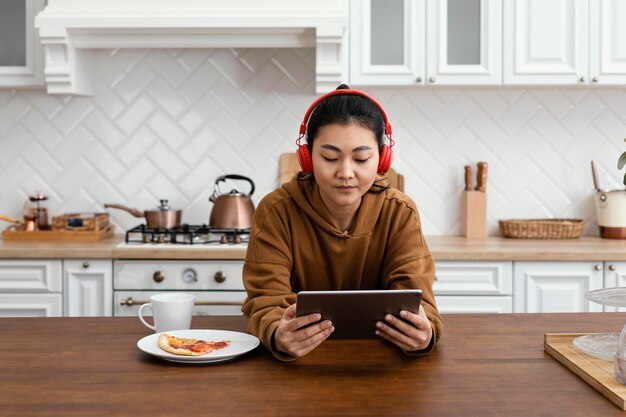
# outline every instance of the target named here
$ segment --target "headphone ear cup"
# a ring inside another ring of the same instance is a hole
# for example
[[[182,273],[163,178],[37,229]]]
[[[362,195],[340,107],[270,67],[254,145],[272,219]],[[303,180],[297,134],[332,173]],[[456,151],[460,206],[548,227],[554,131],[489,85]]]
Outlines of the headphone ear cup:
[[[296,151],[297,158],[302,171],[309,173],[313,173],[313,165],[311,156],[307,145],[299,145]]]
[[[393,158],[393,151],[390,145],[383,145],[381,150],[377,172],[381,174],[386,173],[390,169]]]

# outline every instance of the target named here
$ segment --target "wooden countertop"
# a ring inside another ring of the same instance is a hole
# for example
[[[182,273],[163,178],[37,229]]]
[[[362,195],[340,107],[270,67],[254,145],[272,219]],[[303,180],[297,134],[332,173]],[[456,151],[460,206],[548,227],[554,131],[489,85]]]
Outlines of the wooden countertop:
[[[136,317],[94,318],[0,318],[0,327],[8,337],[0,338],[0,367],[2,374],[0,397],[0,414],[10,416],[169,416],[173,415],[284,416],[470,416],[624,416],[623,412],[584,381],[543,351],[543,333],[619,331],[626,321],[626,313],[444,315],[445,330],[440,343],[431,355],[419,358],[406,357],[396,348],[381,340],[353,341],[327,341],[309,355],[294,362],[280,363],[261,347],[230,362],[208,365],[173,364],[150,356],[137,349],[136,342],[149,333]],[[245,317],[198,316],[193,319],[193,328],[223,329],[245,331]]]
[[[427,236],[426,240],[436,261],[508,261],[514,260],[555,261],[626,261],[626,240],[602,239],[598,237],[584,237],[579,239],[559,240],[544,240],[510,239],[498,237],[491,237],[484,239],[470,239],[454,236]],[[197,246],[181,245],[177,247],[139,246],[135,248],[123,248],[118,246],[123,240],[123,236],[119,235],[99,242],[21,242],[0,240],[0,259],[58,258],[73,259],[244,259],[246,246]]]

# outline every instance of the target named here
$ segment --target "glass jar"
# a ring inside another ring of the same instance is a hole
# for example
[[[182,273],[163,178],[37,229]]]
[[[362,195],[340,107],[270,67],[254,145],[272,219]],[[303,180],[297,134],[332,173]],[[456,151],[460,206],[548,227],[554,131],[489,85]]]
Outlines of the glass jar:
[[[38,192],[37,192],[29,197],[24,206],[24,218],[25,224],[34,223],[34,230],[47,230],[51,229],[49,222],[48,209],[45,205],[48,197]]]

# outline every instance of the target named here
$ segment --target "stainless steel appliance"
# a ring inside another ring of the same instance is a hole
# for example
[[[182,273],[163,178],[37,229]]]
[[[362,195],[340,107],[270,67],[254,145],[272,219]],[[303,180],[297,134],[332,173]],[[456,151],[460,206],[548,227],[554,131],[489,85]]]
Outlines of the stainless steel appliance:
[[[241,315],[241,306],[247,297],[242,281],[243,259],[231,260],[210,259],[206,260],[170,260],[166,259],[144,260],[124,260],[114,260],[113,271],[114,299],[114,316],[129,316],[136,315],[140,305],[148,302],[151,295],[161,292],[183,291],[197,296],[193,315]],[[185,225],[168,230],[152,229],[142,225],[127,231],[125,242],[121,243],[117,248],[171,248],[177,251],[188,251],[220,249],[228,247],[245,249],[250,229],[216,229],[203,225]]]

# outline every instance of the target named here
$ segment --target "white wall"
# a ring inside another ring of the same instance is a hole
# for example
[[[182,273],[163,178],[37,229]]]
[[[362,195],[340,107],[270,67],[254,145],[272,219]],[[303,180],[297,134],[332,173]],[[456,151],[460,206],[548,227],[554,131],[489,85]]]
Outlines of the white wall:
[[[27,195],[37,190],[48,194],[51,215],[67,212],[102,210],[104,202],[123,203],[142,210],[157,207],[159,198],[168,198],[173,205],[184,210],[185,223],[206,223],[212,206],[208,201],[216,177],[228,172],[250,176],[256,183],[255,201],[278,185],[278,158],[282,152],[292,152],[302,114],[314,99],[313,49],[136,50],[101,50],[96,54],[97,85],[94,97],[51,96],[42,91],[0,90],[0,214],[19,216]],[[488,202],[490,235],[497,235],[498,218],[579,217],[589,221],[585,234],[597,235],[589,160],[597,160],[604,187],[620,186],[622,174],[616,168],[617,158],[626,148],[626,89],[409,88],[364,88],[381,102],[391,121],[396,142],[394,168],[405,176],[406,193],[418,202],[426,235],[459,235],[460,225],[460,197],[463,186],[463,165],[484,160],[489,163]],[[112,220],[123,230],[134,226],[142,221],[112,209]]]

